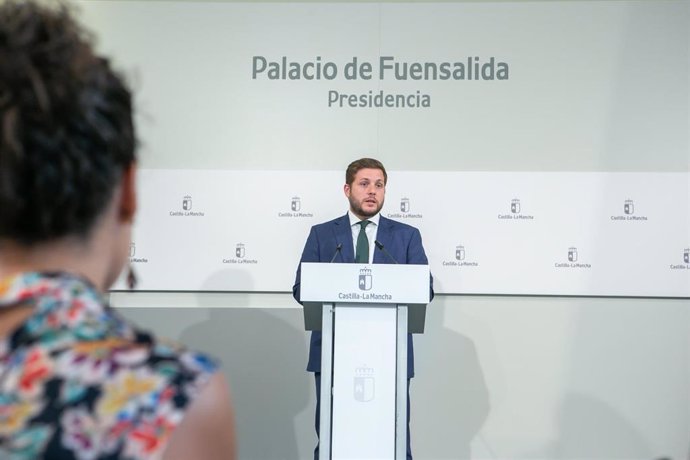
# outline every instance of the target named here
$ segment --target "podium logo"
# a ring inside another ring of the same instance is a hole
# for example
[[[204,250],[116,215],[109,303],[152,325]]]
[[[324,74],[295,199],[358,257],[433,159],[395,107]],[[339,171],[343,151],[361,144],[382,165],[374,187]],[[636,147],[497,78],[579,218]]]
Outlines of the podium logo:
[[[624,205],[624,212],[626,215],[630,215],[634,214],[634,204],[632,200],[625,200]]]
[[[300,197],[293,197],[291,203],[291,210],[295,212],[299,211],[301,208],[301,201]]]
[[[192,197],[188,195],[187,195],[183,197],[183,199],[182,206],[184,211],[190,211],[192,208]]]
[[[365,268],[360,270],[358,281],[358,285],[360,290],[367,291],[372,288],[372,273],[371,269]]]
[[[359,402],[369,402],[373,400],[375,396],[375,386],[374,369],[364,366],[355,369],[354,382],[354,399]]]
[[[400,210],[401,212],[406,213],[410,211],[410,202],[409,198],[402,198],[400,204]]]
[[[683,259],[686,264],[690,264],[690,248],[685,248],[684,251]]]
[[[465,259],[465,250],[464,246],[460,245],[461,246],[456,246],[455,256],[456,260],[457,260],[461,261]]]
[[[136,253],[136,246],[134,242],[131,242],[129,248],[129,257],[134,257]]]
[[[245,255],[245,248],[244,244],[240,243],[239,242],[236,246],[235,255],[237,258],[243,258]]]
[[[518,199],[512,199],[510,209],[511,209],[511,213],[515,214],[519,214],[521,211],[520,200]]]

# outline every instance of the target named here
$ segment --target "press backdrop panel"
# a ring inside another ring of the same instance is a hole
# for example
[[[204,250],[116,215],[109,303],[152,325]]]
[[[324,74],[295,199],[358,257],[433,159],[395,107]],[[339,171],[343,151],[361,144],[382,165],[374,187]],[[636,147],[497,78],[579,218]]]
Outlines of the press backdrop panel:
[[[573,173],[431,172],[390,171],[383,215],[420,228],[438,293],[690,297],[690,176],[686,173]],[[343,215],[348,207],[342,189],[343,173],[304,171],[202,171],[146,170],[140,171],[141,206],[129,259],[139,276],[141,290],[235,291],[290,291],[300,255],[311,225]]]
[[[385,214],[421,228],[439,293],[688,296],[689,133],[688,48],[689,1],[593,1],[416,3],[268,3],[81,0],[84,21],[97,33],[100,48],[129,76],[135,89],[140,151],[142,207],[131,252],[144,290],[290,291],[298,259],[310,225],[344,214],[343,171],[351,160],[365,155],[381,159],[391,172]]]

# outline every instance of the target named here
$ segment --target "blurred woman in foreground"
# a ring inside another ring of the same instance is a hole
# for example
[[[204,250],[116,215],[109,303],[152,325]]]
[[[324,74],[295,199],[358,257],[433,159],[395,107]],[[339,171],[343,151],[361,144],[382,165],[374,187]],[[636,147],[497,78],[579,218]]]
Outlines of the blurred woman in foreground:
[[[104,302],[103,295],[123,270],[128,258],[131,228],[136,208],[135,173],[135,138],[130,91],[104,58],[95,55],[86,33],[75,23],[66,7],[51,9],[28,1],[9,1],[0,5],[0,458],[154,459],[235,459],[234,422],[227,385],[215,363],[207,357],[160,340],[128,323]]]

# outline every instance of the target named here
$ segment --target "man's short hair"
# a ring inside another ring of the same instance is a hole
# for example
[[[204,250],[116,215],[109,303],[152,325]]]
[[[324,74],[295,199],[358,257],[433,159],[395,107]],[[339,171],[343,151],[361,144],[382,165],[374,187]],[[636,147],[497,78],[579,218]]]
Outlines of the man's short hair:
[[[135,161],[135,135],[132,117],[131,93],[121,77],[112,70],[108,60],[93,53],[90,35],[74,20],[68,7],[63,4],[53,8],[33,0],[10,0],[0,2],[0,239],[7,238],[26,245],[67,236],[86,236],[109,203],[123,171]]]
[[[350,163],[346,170],[345,176],[346,184],[351,186],[358,171],[362,169],[378,169],[382,171],[384,178],[384,186],[387,182],[387,173],[383,164],[379,161],[375,159],[369,158],[361,158]]]

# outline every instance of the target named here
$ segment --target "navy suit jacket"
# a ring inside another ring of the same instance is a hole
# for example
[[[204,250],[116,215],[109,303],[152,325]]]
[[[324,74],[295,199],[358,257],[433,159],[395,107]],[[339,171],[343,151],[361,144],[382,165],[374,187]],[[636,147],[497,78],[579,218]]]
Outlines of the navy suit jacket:
[[[354,263],[354,252],[352,232],[348,215],[312,227],[304,248],[300,262],[322,262],[329,263],[335,255],[334,263]],[[376,238],[396,261],[401,264],[429,264],[422,243],[420,232],[415,227],[380,216]],[[313,372],[319,372],[321,364],[321,331],[313,331],[311,336],[309,356],[307,370]],[[408,379],[414,376],[414,358],[412,336],[408,333]],[[395,262],[377,247],[374,251],[373,263],[391,264]],[[293,287],[293,297],[301,303],[300,296],[301,266],[298,266],[295,283]],[[430,276],[430,299],[433,298],[433,280]],[[337,251],[338,244],[342,245],[341,251]]]

